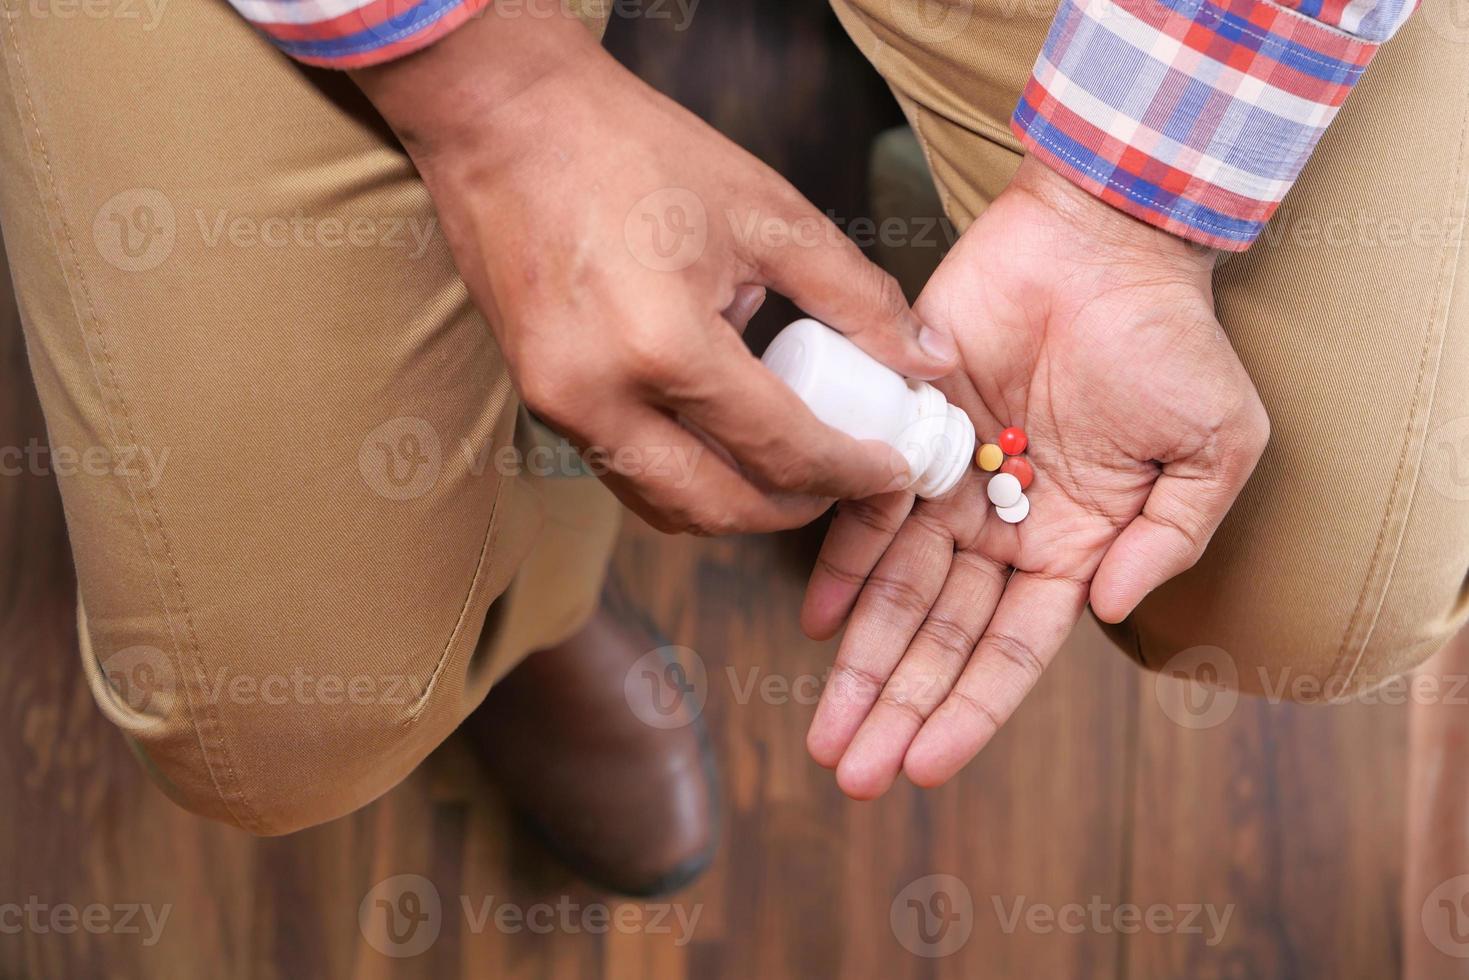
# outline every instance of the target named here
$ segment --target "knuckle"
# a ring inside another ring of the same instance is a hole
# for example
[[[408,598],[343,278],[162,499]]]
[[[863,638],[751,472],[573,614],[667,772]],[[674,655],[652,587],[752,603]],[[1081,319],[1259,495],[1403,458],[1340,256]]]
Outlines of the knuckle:
[[[699,537],[718,537],[738,533],[741,529],[741,523],[734,514],[724,511],[697,511],[687,514],[684,525],[684,532]]]
[[[880,691],[885,687],[888,679],[867,668],[848,661],[838,663],[834,666],[833,675],[829,683],[839,697],[863,700]]]
[[[969,547],[962,547],[955,550],[953,560],[956,566],[962,566],[985,581],[988,587],[997,590],[1003,589],[1009,576],[1009,567],[1001,564]],[[1075,583],[1084,589],[1088,583],[1075,576],[1040,572],[1034,572],[1030,574],[1053,578],[1058,578]]]
[[[1247,416],[1246,425],[1247,444],[1256,458],[1264,451],[1269,442],[1271,434],[1271,423],[1268,412],[1259,398],[1255,397],[1251,401]]]
[[[1186,556],[1189,568],[1200,559],[1211,540],[1216,526],[1215,519],[1203,514],[1192,514],[1186,519],[1173,522],[1188,543]]]
[[[880,506],[868,499],[844,500],[838,503],[838,516],[848,519],[885,537],[890,537],[896,534],[899,529],[901,520],[899,516]]]
[[[860,298],[860,310],[873,322],[885,323],[906,318],[910,308],[901,286],[895,277],[866,257],[855,243],[844,237],[837,246],[851,278],[854,298]]]
[[[678,349],[677,338],[663,329],[650,326],[643,326],[625,331],[620,340],[622,358],[630,374],[646,383],[653,384],[664,384],[682,376],[688,357]]]
[[[1271,425],[1269,415],[1257,393],[1251,387],[1222,413],[1213,428],[1216,451],[1224,457],[1224,467],[1231,472],[1241,470],[1247,474],[1262,455],[1270,437]]]
[[[922,639],[947,661],[961,663],[967,661],[975,646],[977,639],[973,633],[959,622],[946,616],[930,615],[918,630],[918,637]]]
[[[928,612],[929,604],[914,586],[900,578],[874,572],[868,579],[867,589],[876,601],[908,617],[921,618]]]
[[[1172,530],[1182,537],[1187,544],[1188,550],[1196,558],[1201,554],[1211,535],[1210,529],[1206,526],[1204,517],[1192,511],[1187,512],[1187,516],[1179,511],[1161,511],[1148,515],[1155,523]]]
[[[935,506],[930,501],[921,501],[913,510],[909,519],[922,532],[932,545],[946,544],[952,550],[958,542],[958,536],[950,523],[954,515],[949,507]]]
[[[899,319],[905,316],[909,309],[906,297],[897,279],[886,271],[864,259],[871,275],[871,292],[874,308],[878,314],[887,319]]]
[[[928,716],[913,700],[899,691],[895,685],[890,683],[883,690],[878,699],[878,703],[907,716],[918,725],[922,724]]]
[[[1002,633],[987,634],[982,643],[988,651],[993,653],[1007,662],[1020,672],[1025,688],[1029,688],[1039,679],[1045,668],[1044,662],[1030,644],[1010,634]]]
[[[778,488],[788,490],[801,490],[812,486],[818,478],[817,466],[812,460],[794,452],[779,439],[759,449],[758,455],[764,461],[765,477]]]
[[[672,535],[683,533],[689,526],[686,517],[655,511],[647,514],[646,519],[653,528],[661,533]]]
[[[949,702],[955,709],[972,716],[979,721],[983,730],[981,741],[987,741],[1003,726],[1004,720],[996,711],[982,701],[957,687],[950,693]]]
[[[886,690],[893,695],[918,707],[925,717],[931,714],[943,698],[958,675],[958,667],[935,655],[932,650],[911,653],[905,656],[901,667],[888,682]]]
[[[816,566],[829,577],[843,584],[860,587],[866,582],[866,574],[840,566],[830,558],[820,554],[816,560]]]
[[[560,421],[568,415],[580,386],[568,376],[552,371],[535,371],[522,374],[517,380],[516,388],[524,405],[541,418],[554,423]]]
[[[682,499],[667,500],[653,488],[646,485],[637,485],[635,492],[644,505],[640,512],[644,519],[659,532],[669,534],[697,533],[694,530],[700,521],[700,517],[689,503]]]

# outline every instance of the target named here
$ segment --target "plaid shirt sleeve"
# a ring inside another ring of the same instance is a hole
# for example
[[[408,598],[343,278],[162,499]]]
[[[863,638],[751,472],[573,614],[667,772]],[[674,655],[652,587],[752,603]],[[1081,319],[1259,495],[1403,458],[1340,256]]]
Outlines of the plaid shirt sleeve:
[[[1382,41],[1388,39],[1412,12],[1417,0],[1287,0],[1287,7],[1266,0],[1063,0],[1010,125],[1030,153],[1090,192],[1131,215],[1187,239],[1230,251],[1244,250],[1257,238]]]
[[[287,54],[307,64],[340,69],[357,68],[392,60],[424,47],[455,29],[490,4],[491,0],[229,0],[234,8]]]

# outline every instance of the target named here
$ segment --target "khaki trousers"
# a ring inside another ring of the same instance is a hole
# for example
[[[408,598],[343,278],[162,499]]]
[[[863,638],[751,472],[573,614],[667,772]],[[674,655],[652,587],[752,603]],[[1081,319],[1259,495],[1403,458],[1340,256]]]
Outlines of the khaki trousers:
[[[184,807],[260,834],[282,833],[349,813],[394,786],[446,737],[521,657],[574,631],[596,604],[620,509],[595,478],[565,478],[569,468],[520,409],[499,351],[459,280],[422,184],[404,153],[344,75],[304,71],[280,55],[221,1],[182,0],[141,18],[48,15],[47,5],[8,4],[0,32],[0,217],[80,581],[83,658],[102,711],[128,735],[154,776]]]
[[[190,809],[259,833],[282,833],[350,812],[393,786],[439,743],[523,655],[573,631],[593,606],[615,531],[617,506],[595,481],[571,478],[519,407],[499,353],[456,276],[425,191],[404,154],[345,77],[302,70],[277,54],[223,3],[187,0],[137,18],[59,17],[7,0],[0,99],[0,214],[80,578],[82,652],[97,700],[169,793]],[[1417,664],[1461,623],[1469,525],[1469,393],[1460,258],[1469,60],[1420,20],[1378,60],[1290,198],[1275,235],[1218,273],[1220,315],[1270,407],[1276,436],[1261,469],[1200,567],[1151,598],[1118,637],[1151,666],[1202,643],[1224,648],[1249,689],[1259,667],[1357,686]],[[867,1],[837,11],[897,92],[923,142],[950,214],[965,224],[1001,189],[1020,156],[1004,125],[1050,17],[1044,9]]]
[[[1260,466],[1198,566],[1161,588],[1111,635],[1124,650],[1149,667],[1208,668],[1223,684],[1304,701],[1347,696],[1413,668],[1446,643],[1469,614],[1469,276],[1461,270],[1469,154],[1469,33],[1446,0],[1427,0],[1398,38],[1384,47],[1323,141],[1267,232],[1250,251],[1227,258],[1214,277],[1218,315],[1270,412],[1273,438]],[[918,137],[948,215],[962,230],[1005,186],[1023,154],[1007,123],[1055,11],[1051,0],[832,0],[843,25],[892,87]]]

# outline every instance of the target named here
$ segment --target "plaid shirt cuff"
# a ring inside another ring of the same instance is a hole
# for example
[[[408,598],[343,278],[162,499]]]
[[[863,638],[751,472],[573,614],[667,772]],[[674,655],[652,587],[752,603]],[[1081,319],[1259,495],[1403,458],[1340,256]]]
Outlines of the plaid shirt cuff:
[[[487,7],[492,0],[229,0],[236,10],[286,53],[303,63],[338,69],[358,68],[393,60],[425,47],[447,34]]]
[[[1010,125],[1029,152],[1083,188],[1133,216],[1185,238],[1229,251],[1245,250],[1260,233],[1376,50],[1377,45],[1265,0],[1063,0]]]

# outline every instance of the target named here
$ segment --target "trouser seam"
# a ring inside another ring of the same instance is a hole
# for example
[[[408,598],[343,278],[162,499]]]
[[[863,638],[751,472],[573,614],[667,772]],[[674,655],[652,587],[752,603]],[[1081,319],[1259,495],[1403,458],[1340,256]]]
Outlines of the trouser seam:
[[[1420,463],[1437,386],[1437,370],[1430,377],[1429,364],[1441,362],[1442,348],[1447,336],[1449,311],[1462,248],[1461,235],[1456,235],[1452,248],[1443,249],[1437,283],[1439,287],[1429,319],[1421,354],[1408,428],[1363,586],[1330,672],[1330,682],[1345,690],[1352,682],[1368,647],[1392,585],[1418,482],[1421,466],[1410,468],[1415,446]],[[1462,114],[1454,177],[1445,214],[1445,227],[1461,228],[1464,215],[1460,208],[1469,131],[1469,108]],[[1398,526],[1394,546],[1385,547],[1394,523]],[[1373,580],[1382,575],[1381,588],[1373,589]],[[1433,358],[1436,335],[1439,358]],[[1421,418],[1423,432],[1415,431]],[[1459,223],[1452,220],[1457,211]],[[1376,602],[1369,601],[1375,591]]]
[[[454,626],[425,686],[423,692],[407,713],[404,724],[412,724],[421,716],[436,689],[456,644],[463,630],[485,572],[487,558],[492,552],[503,524],[502,517],[506,492],[513,477],[505,477],[498,482],[494,502],[473,575]]]
[[[111,388],[128,441],[137,444],[129,410],[118,379],[70,226],[66,218],[60,191],[27,81],[22,50],[16,34],[16,18],[8,17],[6,36],[14,61],[12,96],[17,115],[27,122],[35,140],[34,153],[44,168],[44,185],[32,162],[39,199],[51,205],[61,240],[57,245],[59,266],[64,279],[75,277],[75,291],[68,290],[85,353],[100,395],[99,404],[115,443],[118,425],[109,407],[105,389]],[[154,574],[154,580],[175,650],[172,662],[184,683],[185,701],[193,721],[194,731],[217,795],[239,825],[248,829],[260,828],[260,819],[244,795],[215,709],[206,702],[203,709],[208,732],[198,722],[193,686],[181,668],[179,642],[157,566],[132,476],[122,476]],[[196,681],[205,675],[198,658],[197,634],[173,553],[172,545],[153,490],[145,486],[143,491],[166,558],[192,655]],[[107,380],[105,385],[84,324],[90,322]],[[86,313],[78,308],[78,293]],[[67,257],[72,268],[69,276]]]

